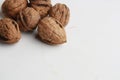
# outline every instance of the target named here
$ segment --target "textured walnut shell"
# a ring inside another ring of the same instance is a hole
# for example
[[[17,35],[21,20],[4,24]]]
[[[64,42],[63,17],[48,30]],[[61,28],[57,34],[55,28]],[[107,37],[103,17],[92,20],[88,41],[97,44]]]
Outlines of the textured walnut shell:
[[[64,27],[68,24],[70,15],[70,11],[68,7],[64,4],[57,3],[56,5],[51,8],[50,13],[49,15],[54,18],[58,20],[60,23],[61,21],[61,23]]]
[[[16,21],[13,20],[8,18],[3,18],[5,19],[1,19],[0,22],[0,41],[2,42],[12,44],[10,43],[15,43],[20,40],[21,36],[21,35],[18,24],[17,25]]]
[[[19,12],[19,15],[17,17],[17,21],[19,25],[21,31],[32,31],[36,28],[40,18],[40,15],[39,14],[35,9],[28,7],[27,8]]]
[[[19,11],[27,7],[27,0],[5,0],[3,4],[2,5],[2,12],[3,12],[5,16],[12,18],[14,18],[15,20],[17,13],[18,15]]]
[[[46,17],[40,21],[38,25],[38,36],[40,40],[48,44],[54,45],[61,44],[66,42],[66,34],[64,29],[62,25],[60,24],[62,23],[60,23],[53,18],[51,17]]]
[[[30,3],[33,8],[38,11],[41,17],[42,18],[48,15],[48,13],[52,5],[51,4],[51,0],[30,0]]]
[[[19,12],[20,11],[25,8],[27,7],[27,0],[5,0],[3,4],[2,5],[2,12],[3,12],[5,16],[12,18],[14,18],[14,20]]]

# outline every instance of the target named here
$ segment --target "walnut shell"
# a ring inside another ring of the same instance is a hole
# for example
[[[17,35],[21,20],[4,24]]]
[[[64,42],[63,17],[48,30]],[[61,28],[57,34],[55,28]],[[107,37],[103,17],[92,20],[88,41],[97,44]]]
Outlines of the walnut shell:
[[[19,15],[17,17],[17,21],[19,25],[21,31],[32,31],[36,28],[40,18],[40,15],[39,14],[35,9],[28,7],[27,8],[19,12]]]
[[[5,0],[3,4],[2,5],[2,12],[3,12],[5,16],[12,18],[14,18],[15,20],[17,13],[18,15],[19,11],[27,7],[28,2],[26,1],[28,0]]]
[[[21,35],[18,24],[17,25],[16,21],[13,20],[8,18],[3,18],[5,19],[1,19],[0,22],[0,41],[5,43],[9,43],[9,44],[18,42],[20,40],[21,36]]]
[[[58,22],[58,21],[51,17],[46,17],[40,21],[38,25],[38,36],[40,40],[48,44],[54,45],[61,44],[66,42],[66,33],[62,25],[60,25],[62,24]]]
[[[51,0],[30,0],[31,7],[32,7],[39,12],[39,13],[41,17],[42,18],[48,15],[48,13],[52,5],[51,4]]]
[[[64,27],[68,24],[70,15],[70,10],[69,9],[65,4],[57,3],[56,5],[51,8],[49,15],[54,18],[58,20],[60,23],[61,21],[61,23]]]

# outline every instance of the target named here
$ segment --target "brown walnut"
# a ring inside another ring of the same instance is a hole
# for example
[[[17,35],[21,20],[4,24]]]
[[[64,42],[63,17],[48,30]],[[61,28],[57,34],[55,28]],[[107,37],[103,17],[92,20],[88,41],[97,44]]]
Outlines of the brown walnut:
[[[69,9],[65,4],[57,3],[56,5],[51,8],[50,12],[50,16],[56,19],[60,22],[61,22],[61,23],[64,27],[68,24],[70,15],[70,10]]]
[[[17,25],[16,21],[13,20],[8,18],[3,18],[5,19],[1,19],[0,22],[0,41],[5,43],[9,43],[9,44],[18,42],[20,40],[21,36],[21,35],[18,24]]]
[[[61,44],[66,42],[66,33],[62,25],[60,24],[62,23],[60,23],[55,19],[51,17],[46,17],[40,21],[38,25],[38,36],[40,40],[48,44],[54,45]]]
[[[39,12],[39,13],[41,17],[42,18],[48,15],[48,13],[52,5],[51,4],[51,0],[30,0],[31,7],[32,7]]]
[[[40,18],[40,15],[39,14],[35,9],[28,7],[27,8],[19,12],[18,16],[17,17],[17,21],[19,25],[21,31],[32,31],[36,28]]]
[[[28,0],[5,0],[3,4],[2,5],[2,12],[3,12],[5,16],[12,18],[14,18],[15,20],[17,13],[18,15],[19,11],[27,7],[28,2],[26,1]]]

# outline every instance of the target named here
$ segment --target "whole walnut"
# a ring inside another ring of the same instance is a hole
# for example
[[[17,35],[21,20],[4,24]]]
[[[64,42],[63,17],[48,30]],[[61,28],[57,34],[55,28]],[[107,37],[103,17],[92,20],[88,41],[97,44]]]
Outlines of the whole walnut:
[[[42,18],[48,15],[48,13],[52,5],[51,4],[51,0],[30,0],[31,7],[32,7],[39,12],[39,13],[41,17]]]
[[[60,22],[61,22],[61,23],[64,27],[68,24],[70,15],[70,10],[69,9],[65,4],[57,3],[56,5],[51,8],[50,13],[49,12],[50,17],[52,17],[56,19]]]
[[[42,41],[48,44],[54,45],[61,44],[66,42],[66,33],[63,26],[60,24],[62,23],[60,23],[55,19],[51,17],[46,17],[44,18],[39,22],[38,27],[38,38]]]
[[[9,44],[18,42],[20,40],[21,36],[21,35],[18,24],[17,25],[16,21],[13,20],[8,18],[3,18],[5,19],[1,19],[0,22],[0,41],[5,43],[9,43]]]
[[[14,18],[15,19],[17,14],[20,12],[18,11],[20,11],[25,8],[26,8],[28,3],[27,0],[5,0],[3,4],[2,5],[2,12],[3,12],[5,16],[12,18]]]
[[[19,12],[18,16],[17,17],[17,21],[19,25],[21,31],[32,31],[36,28],[40,18],[40,15],[39,14],[35,9],[28,7],[27,8]]]

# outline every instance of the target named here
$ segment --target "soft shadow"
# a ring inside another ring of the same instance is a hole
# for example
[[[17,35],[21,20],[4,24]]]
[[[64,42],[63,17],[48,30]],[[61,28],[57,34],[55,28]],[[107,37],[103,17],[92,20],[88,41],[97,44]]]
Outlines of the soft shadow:
[[[22,34],[26,34],[29,35],[34,33],[34,31],[29,31],[27,32],[21,31]]]
[[[0,11],[0,17],[3,18],[5,17],[1,10]]]
[[[0,42],[0,47],[12,47],[18,44],[19,40],[18,42],[12,44],[8,44],[3,42]]]

